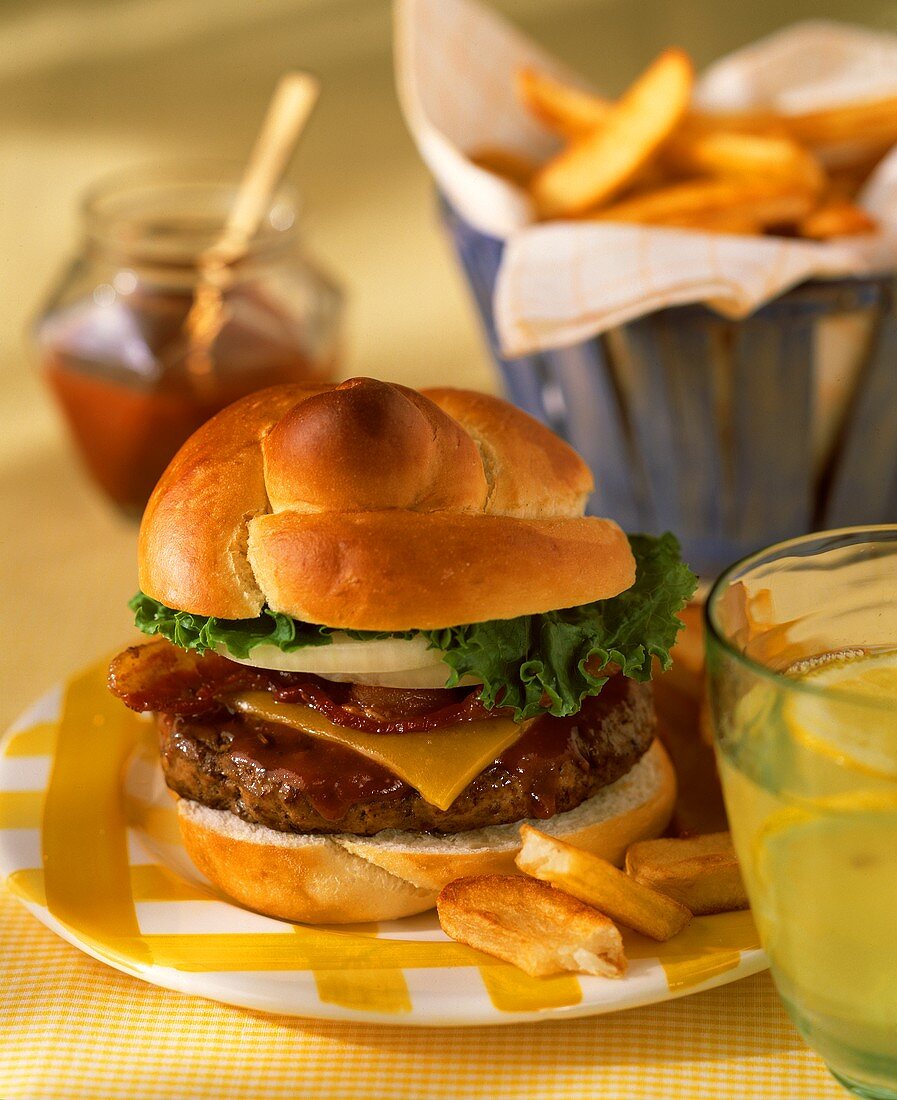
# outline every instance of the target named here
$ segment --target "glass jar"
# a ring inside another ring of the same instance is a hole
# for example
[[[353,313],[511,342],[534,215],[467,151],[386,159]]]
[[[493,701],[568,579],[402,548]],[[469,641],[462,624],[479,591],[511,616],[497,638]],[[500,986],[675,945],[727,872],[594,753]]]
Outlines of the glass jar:
[[[45,377],[61,407],[88,471],[113,502],[128,514],[139,514],[169,460],[193,431],[221,408],[256,389],[283,382],[323,382],[335,378],[341,296],[335,285],[302,253],[297,228],[297,197],[290,187],[280,189],[246,255],[227,269],[220,295],[213,301],[214,315],[200,339],[191,309],[199,287],[209,287],[201,258],[220,232],[235,195],[239,172],[228,167],[183,167],[132,171],[104,179],[88,194],[82,206],[85,234],[80,254],[67,269],[36,323],[34,332]]]

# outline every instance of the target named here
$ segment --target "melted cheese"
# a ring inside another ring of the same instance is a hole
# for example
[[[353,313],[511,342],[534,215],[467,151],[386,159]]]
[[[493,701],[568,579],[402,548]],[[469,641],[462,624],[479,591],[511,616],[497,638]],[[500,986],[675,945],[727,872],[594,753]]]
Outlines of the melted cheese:
[[[265,691],[239,693],[227,700],[231,708],[268,721],[288,725],[314,736],[340,743],[382,764],[419,792],[426,801],[442,810],[447,810],[468,783],[520,737],[530,723],[517,724],[506,717],[447,724],[433,731],[392,734],[368,733],[336,725],[306,705],[278,703]]]

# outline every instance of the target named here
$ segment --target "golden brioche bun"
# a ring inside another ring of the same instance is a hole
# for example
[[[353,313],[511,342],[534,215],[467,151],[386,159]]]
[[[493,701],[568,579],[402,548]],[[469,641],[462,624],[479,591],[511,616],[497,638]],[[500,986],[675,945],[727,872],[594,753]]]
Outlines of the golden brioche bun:
[[[352,379],[337,386],[279,385],[236,402],[199,429],[181,449],[159,481],[145,512],[139,538],[139,580],[143,592],[169,606],[203,615],[235,619],[257,616],[265,604],[292,617],[338,628],[393,631],[428,629],[543,612],[616,596],[634,583],[634,561],[625,535],[613,521],[582,516],[593,478],[575,451],[535,420],[500,399],[460,390],[438,389],[419,392],[371,379]]]
[[[195,802],[178,801],[180,828],[188,854],[203,873],[224,892],[246,906],[273,917],[300,922],[349,923],[398,918],[431,909],[441,888],[454,879],[470,875],[519,873],[513,861],[520,847],[519,822],[450,835],[391,830],[367,838],[338,833],[332,836],[283,833],[246,822],[229,811],[210,809]],[[535,823],[543,831],[621,865],[628,846],[638,840],[656,837],[663,831],[671,816],[676,790],[675,772],[658,740],[628,773],[572,811]]]
[[[598,570],[602,589],[616,593],[632,585],[628,543],[617,526],[599,518],[532,520],[483,514],[396,511],[308,514],[285,512],[257,517],[250,525],[249,557],[270,606],[301,620],[349,629],[384,631],[437,628],[487,619],[504,619],[587,603],[597,598]]]

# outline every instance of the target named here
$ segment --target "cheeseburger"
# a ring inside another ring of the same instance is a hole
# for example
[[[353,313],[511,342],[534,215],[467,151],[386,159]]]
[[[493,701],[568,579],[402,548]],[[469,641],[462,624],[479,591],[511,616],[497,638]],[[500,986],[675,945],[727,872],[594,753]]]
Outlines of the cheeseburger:
[[[655,735],[649,679],[654,658],[666,665],[679,625],[676,614],[695,587],[673,537],[627,537],[613,521],[583,515],[593,478],[577,454],[538,422],[498,398],[455,389],[416,390],[360,377],[335,386],[280,385],[243,399],[217,415],[191,437],[165,471],[146,508],[139,535],[139,593],[132,602],[138,628],[155,639],[120,654],[110,667],[110,689],[132,709],[156,713],[166,783],[176,795],[185,848],[201,871],[231,897],[260,912],[295,921],[351,922],[393,918],[427,910],[444,884],[464,874],[513,873],[522,820],[617,862],[631,842],[663,831],[674,800],[675,775]]]

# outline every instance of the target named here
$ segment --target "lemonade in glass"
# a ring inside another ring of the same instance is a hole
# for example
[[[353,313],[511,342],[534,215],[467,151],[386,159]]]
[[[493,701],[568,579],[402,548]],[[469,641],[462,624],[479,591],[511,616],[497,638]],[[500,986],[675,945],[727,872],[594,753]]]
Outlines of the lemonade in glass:
[[[842,1082],[857,1095],[897,1100],[897,526],[820,533],[781,544],[736,564],[719,579],[707,601],[708,678],[718,758],[732,831],[754,914],[777,987],[797,1027]]]

